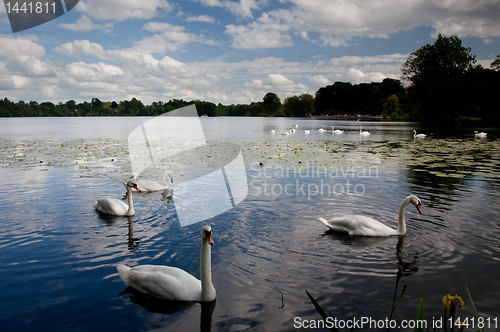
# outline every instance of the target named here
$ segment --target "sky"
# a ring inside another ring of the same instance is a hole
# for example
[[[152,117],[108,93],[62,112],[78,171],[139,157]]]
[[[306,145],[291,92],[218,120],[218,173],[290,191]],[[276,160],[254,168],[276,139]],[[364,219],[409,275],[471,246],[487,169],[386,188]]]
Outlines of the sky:
[[[277,93],[283,103],[285,98],[306,93],[314,95],[319,88],[341,81],[354,84],[380,82],[385,78],[401,79],[401,67],[410,54],[424,45],[434,43],[439,33],[445,36],[457,35],[483,67],[487,69],[500,52],[500,0],[217,0],[80,0],[74,9],[50,22],[16,33],[12,32],[5,6],[0,5],[0,99],[61,103],[74,99],[78,103],[98,97],[102,102],[129,100],[135,97],[147,105],[155,101],[167,101],[172,99],[199,100],[225,105],[258,102],[269,92]]]

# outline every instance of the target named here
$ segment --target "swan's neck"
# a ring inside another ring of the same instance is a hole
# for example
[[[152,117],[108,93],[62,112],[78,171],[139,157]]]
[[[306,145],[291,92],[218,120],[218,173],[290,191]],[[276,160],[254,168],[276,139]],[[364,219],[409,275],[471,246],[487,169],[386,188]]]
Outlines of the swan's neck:
[[[130,187],[128,188],[127,189],[128,203],[129,207],[127,212],[126,215],[126,216],[130,216],[135,215],[135,212],[133,207],[132,188]]]
[[[401,236],[402,235],[406,234],[406,226],[404,218],[405,210],[410,201],[410,199],[406,198],[402,203],[399,210],[398,217],[398,232]]]
[[[163,186],[164,186],[168,188],[169,186],[168,182],[167,181],[167,175],[169,175],[172,182],[173,184],[173,179],[171,173],[169,171],[165,171],[163,174],[162,178],[162,182]]]
[[[200,270],[201,288],[201,301],[212,301],[215,299],[216,295],[215,289],[212,283],[211,270],[211,247],[205,239],[202,239],[201,250]]]

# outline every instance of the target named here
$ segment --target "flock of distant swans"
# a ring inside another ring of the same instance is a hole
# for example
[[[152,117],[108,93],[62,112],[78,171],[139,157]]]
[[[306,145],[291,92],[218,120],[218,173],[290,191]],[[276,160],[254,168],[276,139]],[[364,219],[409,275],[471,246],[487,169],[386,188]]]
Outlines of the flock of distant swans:
[[[181,301],[206,302],[214,301],[216,297],[216,291],[212,283],[211,270],[211,247],[214,243],[210,226],[203,226],[201,232],[200,280],[180,269],[173,267],[157,265],[140,265],[131,268],[122,264],[117,265],[117,270],[120,277],[126,285],[144,294],[163,299]],[[398,229],[393,229],[374,219],[363,215],[349,215],[332,218],[328,220],[321,217],[317,218],[332,231],[347,233],[352,236],[374,236],[378,237],[406,235],[406,225],[404,217],[406,207],[410,204],[414,205],[420,214],[422,201],[416,195],[410,195],[404,199],[399,209],[398,218]],[[101,213],[118,216],[133,216],[135,212],[133,206],[133,192],[151,192],[168,190],[169,186],[165,177],[169,176],[173,184],[173,174],[169,171],[164,171],[161,184],[148,180],[122,182],[127,190],[128,205],[120,200],[107,197],[94,201],[94,208]],[[475,137],[485,138],[487,133],[475,131]],[[427,134],[418,134],[414,129],[414,138],[426,138]],[[332,125],[332,134],[343,134],[343,130],[335,130]],[[360,128],[360,136],[367,136],[371,134]],[[287,133],[283,133],[290,135],[297,130],[298,124]],[[324,132],[326,129],[320,128],[318,132]],[[276,127],[270,133],[276,133]],[[311,130],[304,130],[305,135]]]

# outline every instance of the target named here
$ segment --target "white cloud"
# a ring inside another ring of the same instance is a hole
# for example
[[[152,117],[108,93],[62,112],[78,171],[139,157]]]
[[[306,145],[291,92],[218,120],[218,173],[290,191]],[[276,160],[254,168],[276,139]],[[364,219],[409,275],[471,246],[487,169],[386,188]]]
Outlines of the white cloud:
[[[19,56],[23,55],[30,56],[37,58],[43,56],[45,53],[45,48],[42,46],[26,38],[20,37],[16,38],[0,37],[0,45],[2,45],[0,48],[0,56],[10,57]]]
[[[59,24],[58,26],[68,30],[83,32],[95,30],[101,30],[104,32],[109,33],[114,24],[112,22],[104,24],[98,24],[93,22],[90,18],[85,15],[81,15],[83,16],[79,19],[78,19],[76,23],[66,24]]]
[[[276,22],[266,14],[262,14],[264,15],[256,21],[246,26],[241,25],[237,26],[232,24],[226,26],[226,33],[230,35],[233,39],[232,47],[241,49],[264,48],[277,48],[293,45],[293,40],[291,36],[287,34],[289,27],[286,25]]]
[[[186,19],[186,21],[191,22],[196,21],[210,23],[215,23],[215,19],[212,17],[205,15],[200,15],[198,16],[188,16]]]
[[[76,9],[97,20],[112,20],[121,21],[129,19],[150,19],[156,16],[159,10],[167,12],[171,11],[173,6],[164,0],[80,0]]]
[[[309,80],[315,84],[317,86],[324,86],[331,85],[332,83],[330,80],[323,75],[315,75],[311,77],[309,77]]]
[[[105,64],[101,62],[94,64],[93,63],[87,64],[83,62],[75,62],[77,63],[72,63],[67,66],[67,73],[73,78],[78,81],[103,81],[114,80],[119,77],[123,76],[123,71],[119,68],[115,66]]]
[[[220,7],[224,8],[228,10],[235,15],[245,18],[253,18],[252,11],[259,9],[259,1],[251,0],[241,0],[237,1],[225,0],[199,0],[203,5],[210,7]]]

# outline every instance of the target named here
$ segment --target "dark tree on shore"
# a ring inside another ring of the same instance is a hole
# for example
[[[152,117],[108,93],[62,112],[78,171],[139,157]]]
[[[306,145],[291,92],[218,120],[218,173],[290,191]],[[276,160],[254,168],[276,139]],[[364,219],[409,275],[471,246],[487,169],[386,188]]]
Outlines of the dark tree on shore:
[[[467,74],[480,67],[476,65],[475,56],[471,54],[471,48],[462,46],[462,41],[456,36],[444,37],[440,34],[433,45],[427,44],[411,54],[402,68],[403,78],[411,83],[409,90],[417,108],[419,117],[423,121],[448,122],[454,122],[463,117],[475,116],[473,106],[468,101],[470,82]]]

